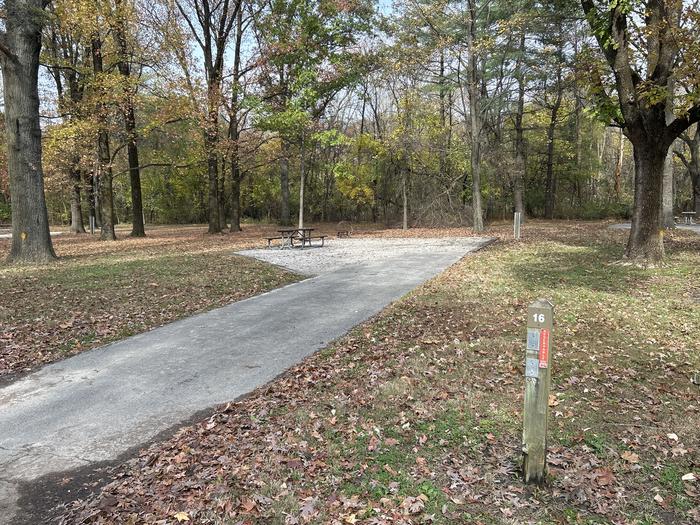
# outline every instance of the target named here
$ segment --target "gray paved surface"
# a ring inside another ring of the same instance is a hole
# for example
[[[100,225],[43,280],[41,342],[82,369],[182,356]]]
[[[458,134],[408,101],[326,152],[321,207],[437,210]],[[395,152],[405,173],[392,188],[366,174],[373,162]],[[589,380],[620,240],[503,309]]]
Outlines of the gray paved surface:
[[[422,239],[408,238],[349,238],[337,239],[326,239],[325,245],[320,247],[319,241],[313,241],[313,246],[302,249],[280,249],[275,247],[243,251],[238,253],[257,258],[284,267],[302,275],[317,275],[337,270],[349,265],[374,263],[408,255],[412,256],[424,254],[467,251],[473,248],[476,238],[426,238]]]
[[[204,409],[234,399],[263,384],[344,333],[486,242],[482,239],[455,239],[424,249],[432,240],[414,240],[400,252],[387,258],[354,261],[348,256],[339,269],[330,264],[325,274],[203,314],[52,364],[0,390],[0,523],[12,523],[18,482],[32,481],[45,474],[59,472],[115,458],[128,449],[148,442],[160,432]]]
[[[677,224],[676,227],[680,229],[686,229],[694,232],[700,235],[700,224],[694,224],[690,225],[682,224]],[[631,223],[622,223],[616,224],[611,226],[611,228],[616,229],[631,229]]]

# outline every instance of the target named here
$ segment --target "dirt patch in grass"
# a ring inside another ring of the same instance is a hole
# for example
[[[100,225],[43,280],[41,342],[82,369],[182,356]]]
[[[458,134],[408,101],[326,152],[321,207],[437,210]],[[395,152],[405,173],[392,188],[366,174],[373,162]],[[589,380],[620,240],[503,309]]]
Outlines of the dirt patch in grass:
[[[529,222],[523,243],[510,242],[508,225],[491,229],[505,241],[471,256],[245,400],[222,407],[211,418],[179,431],[172,439],[143,450],[138,458],[115,469],[113,482],[88,499],[69,504],[63,523],[231,523],[250,524],[359,523],[376,525],[393,523],[688,524],[700,521],[700,439],[700,388],[690,380],[700,368],[700,313],[696,300],[700,258],[700,238],[684,231],[667,236],[667,264],[654,270],[617,265],[626,233],[608,230],[606,224],[546,223]],[[542,488],[523,485],[519,473],[525,313],[528,303],[540,296],[556,303],[548,484]]]
[[[77,236],[65,235],[55,238],[54,243],[60,259],[55,263],[38,267],[0,265],[0,377],[7,379],[46,363],[159,326],[177,319],[248,297],[296,280],[296,276],[275,267],[233,255],[235,250],[261,245],[261,238],[274,228],[250,227],[240,234],[207,235],[202,227],[151,228],[146,239],[123,237],[118,242],[101,242],[89,235]],[[0,245],[0,258],[4,259],[10,241],[4,240]]]

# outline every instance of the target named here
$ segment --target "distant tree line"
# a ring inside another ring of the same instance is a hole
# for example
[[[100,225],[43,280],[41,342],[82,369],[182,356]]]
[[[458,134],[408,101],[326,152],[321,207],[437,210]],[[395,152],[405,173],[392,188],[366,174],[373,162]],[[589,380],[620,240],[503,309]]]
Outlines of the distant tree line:
[[[678,0],[602,1],[401,0],[387,13],[365,0],[4,0],[0,55],[4,86],[7,155],[0,157],[0,222],[13,222],[12,260],[53,259],[48,223],[66,223],[76,235],[95,224],[104,240],[116,240],[115,224],[129,223],[133,237],[146,235],[148,223],[208,223],[209,233],[239,232],[242,220],[293,222],[354,220],[403,226],[464,225],[481,232],[492,220],[510,219],[514,210],[531,217],[572,218],[632,217],[634,223],[626,253],[630,259],[657,260],[664,256],[660,228],[671,227],[678,210],[700,209],[700,148],[697,70],[700,55],[694,35],[700,18],[696,6]]]

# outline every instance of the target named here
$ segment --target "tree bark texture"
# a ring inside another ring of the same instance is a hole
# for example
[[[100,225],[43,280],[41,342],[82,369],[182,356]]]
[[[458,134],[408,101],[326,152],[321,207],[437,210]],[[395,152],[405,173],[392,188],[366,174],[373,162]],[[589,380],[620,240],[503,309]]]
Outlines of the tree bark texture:
[[[101,223],[101,232],[100,236],[101,240],[116,240],[115,224],[116,220],[114,211],[113,196],[113,176],[112,172],[109,135],[106,131],[102,130],[98,133],[98,161],[99,199]]]
[[[70,174],[71,192],[71,197],[70,201],[71,209],[71,220],[70,233],[79,234],[85,233],[85,231],[82,214],[81,197],[81,172],[76,170],[71,170]]]
[[[86,180],[88,208],[88,218],[93,220],[93,225],[95,228],[99,227],[99,222],[98,189],[98,183],[96,175],[94,173],[90,173]],[[92,229],[90,233],[93,233]]]
[[[243,17],[242,10],[239,9],[236,16],[236,37],[234,51],[232,98],[229,133],[229,138],[231,142],[231,220],[230,232],[241,232],[241,196],[240,192],[241,186],[240,153],[239,141],[240,137],[239,106],[240,92],[240,85],[241,53],[243,34]]]
[[[127,138],[127,151],[130,181],[130,186],[132,205],[132,231],[130,235],[134,237],[145,237],[145,231],[139,157],[137,138],[136,119],[134,104],[134,90],[131,84],[131,66],[128,59],[129,55],[129,48],[127,39],[126,16],[123,0],[115,0],[116,12],[116,22],[114,30],[114,34],[120,57],[118,64],[118,69],[124,81],[124,125]]]
[[[41,0],[5,0],[5,31],[0,34],[0,66],[2,70],[7,149],[7,161],[12,211],[12,243],[8,261],[22,263],[40,263],[53,260],[56,256],[51,242],[43,179],[41,131],[39,113],[38,76],[41,39],[43,4]]]
[[[130,235],[134,237],[145,237],[145,230],[143,205],[139,157],[135,119],[133,104],[130,103],[125,116],[125,126],[128,138],[127,150],[130,179],[130,186],[132,205],[132,231]]]
[[[101,240],[116,240],[115,225],[115,217],[113,199],[113,175],[111,163],[110,144],[108,131],[104,127],[104,123],[101,122],[98,132],[97,143],[99,192],[99,199],[101,215]],[[91,46],[93,65],[93,72],[98,80],[103,71],[102,42],[99,35],[93,35]],[[99,101],[97,111],[101,118],[105,118],[103,114],[107,111],[103,103]]]
[[[626,250],[626,258],[636,260],[658,261],[664,257],[663,239],[659,221],[661,209],[661,201],[660,197],[662,189],[664,166],[667,150],[655,143],[640,147],[635,144],[634,153],[635,169],[634,208],[632,220],[632,228]]]
[[[219,205],[218,170],[219,158],[217,150],[218,144],[218,109],[212,107],[210,109],[207,126],[204,139],[205,150],[207,153],[208,196],[208,233],[213,234],[221,232],[221,228],[219,214]]]

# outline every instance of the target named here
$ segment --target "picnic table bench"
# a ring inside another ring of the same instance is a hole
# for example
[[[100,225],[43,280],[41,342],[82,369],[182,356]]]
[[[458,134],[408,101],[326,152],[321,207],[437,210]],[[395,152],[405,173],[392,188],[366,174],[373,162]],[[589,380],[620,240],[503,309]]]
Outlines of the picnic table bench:
[[[348,238],[351,236],[352,228],[351,224],[346,221],[340,221],[337,225],[337,238]]]
[[[683,217],[683,223],[687,225],[691,225],[693,224],[693,220],[696,216],[696,212],[692,211],[690,212],[682,212],[681,214]]]
[[[293,248],[295,245],[295,241],[301,241],[301,249],[308,245],[312,247],[311,240],[321,240],[321,247],[324,246],[326,235],[311,236],[315,228],[287,228],[278,230],[279,236],[271,237],[266,237],[268,245],[268,248],[271,248],[271,241],[280,239],[282,242],[279,248],[282,249]]]

